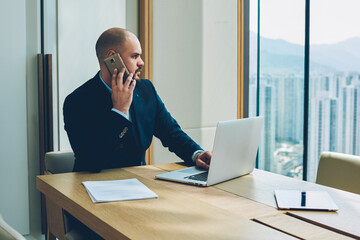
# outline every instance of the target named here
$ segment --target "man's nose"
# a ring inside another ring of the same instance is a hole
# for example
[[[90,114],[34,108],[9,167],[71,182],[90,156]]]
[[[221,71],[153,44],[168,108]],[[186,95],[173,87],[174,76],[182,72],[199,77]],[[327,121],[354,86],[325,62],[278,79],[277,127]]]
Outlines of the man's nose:
[[[140,58],[138,64],[138,66],[143,66],[144,64],[144,60],[143,62],[142,58]]]

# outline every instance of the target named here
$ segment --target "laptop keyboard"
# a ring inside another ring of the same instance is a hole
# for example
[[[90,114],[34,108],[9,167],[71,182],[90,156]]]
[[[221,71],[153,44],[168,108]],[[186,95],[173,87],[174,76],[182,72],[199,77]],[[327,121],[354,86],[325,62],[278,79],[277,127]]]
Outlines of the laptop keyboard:
[[[203,181],[205,182],[207,181],[208,173],[209,172],[204,172],[202,173],[201,173],[193,175],[186,177],[187,178],[193,180]]]

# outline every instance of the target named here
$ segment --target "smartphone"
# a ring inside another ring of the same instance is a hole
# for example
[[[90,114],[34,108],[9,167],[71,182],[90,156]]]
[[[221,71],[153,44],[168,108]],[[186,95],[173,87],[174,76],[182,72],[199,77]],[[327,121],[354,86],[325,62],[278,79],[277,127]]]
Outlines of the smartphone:
[[[119,73],[123,67],[124,69],[125,67],[125,72],[123,78],[124,83],[125,81],[129,75],[129,72],[124,63],[119,53],[116,53],[112,55],[104,60],[105,63],[108,69],[112,76],[112,73],[113,75],[115,69],[117,69]]]

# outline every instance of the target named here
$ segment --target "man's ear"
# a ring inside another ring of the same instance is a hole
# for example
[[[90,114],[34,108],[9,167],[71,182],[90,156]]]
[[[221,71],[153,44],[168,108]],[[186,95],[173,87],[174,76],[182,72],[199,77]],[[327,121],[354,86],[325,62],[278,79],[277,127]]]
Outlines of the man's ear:
[[[116,52],[113,50],[111,49],[107,51],[106,58],[111,56],[115,54]]]

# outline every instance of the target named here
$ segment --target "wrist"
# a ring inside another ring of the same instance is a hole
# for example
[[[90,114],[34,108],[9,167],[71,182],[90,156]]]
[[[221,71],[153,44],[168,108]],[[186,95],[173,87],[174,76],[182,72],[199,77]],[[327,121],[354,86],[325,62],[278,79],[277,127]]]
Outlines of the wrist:
[[[194,152],[192,156],[192,159],[195,164],[196,164],[196,160],[198,159],[199,155],[200,155],[205,152],[202,150],[198,150]]]
[[[113,109],[117,109],[115,110],[122,112],[123,114],[127,114],[129,110],[129,109],[122,107],[120,107],[115,105],[114,104]]]

